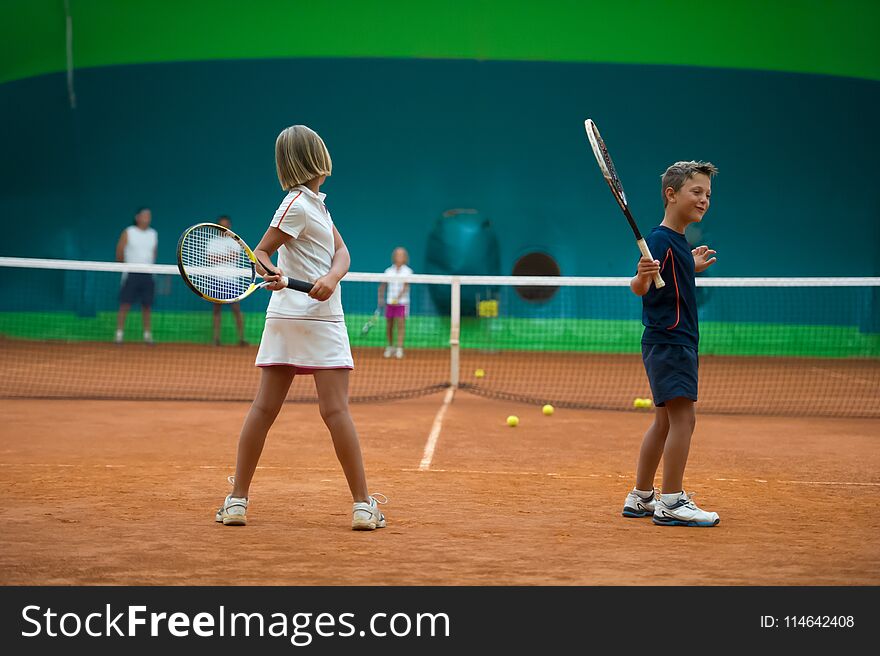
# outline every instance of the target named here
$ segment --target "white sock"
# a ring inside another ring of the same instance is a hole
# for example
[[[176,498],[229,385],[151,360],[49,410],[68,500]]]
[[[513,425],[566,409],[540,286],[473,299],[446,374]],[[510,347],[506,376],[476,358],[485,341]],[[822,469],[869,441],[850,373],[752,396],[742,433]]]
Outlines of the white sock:
[[[667,505],[675,503],[680,497],[683,493],[682,491],[668,494],[661,494],[660,497],[662,502]]]
[[[152,335],[151,331],[144,331],[143,334],[143,339],[147,341],[151,340],[152,339]]]
[[[649,491],[645,491],[634,488],[633,491],[635,493],[641,498],[646,499],[654,497],[654,490]]]
[[[124,333],[125,332],[121,329],[117,329],[116,332],[116,339],[119,340],[123,339]]]

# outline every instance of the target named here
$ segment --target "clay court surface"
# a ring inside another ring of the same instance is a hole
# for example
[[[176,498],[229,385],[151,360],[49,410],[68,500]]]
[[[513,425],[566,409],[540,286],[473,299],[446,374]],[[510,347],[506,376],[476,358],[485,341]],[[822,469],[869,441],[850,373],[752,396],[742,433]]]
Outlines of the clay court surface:
[[[873,501],[880,490],[880,421],[873,419],[830,419],[700,415],[685,482],[702,506],[720,513],[721,525],[711,529],[664,528],[619,516],[623,499],[630,487],[641,436],[650,419],[647,413],[564,409],[544,418],[538,406],[486,399],[460,392],[448,410],[429,471],[419,471],[425,443],[444,394],[379,404],[357,404],[351,408],[361,436],[371,490],[387,494],[389,527],[369,534],[350,531],[350,497],[315,405],[287,404],[271,433],[253,486],[248,527],[225,527],[213,522],[214,511],[228,490],[226,476],[233,472],[237,434],[248,403],[1,400],[0,479],[5,493],[0,512],[5,534],[0,549],[0,584],[172,585],[247,584],[494,585],[880,585],[880,516]],[[507,414],[518,414],[522,422],[514,430],[503,424]]]

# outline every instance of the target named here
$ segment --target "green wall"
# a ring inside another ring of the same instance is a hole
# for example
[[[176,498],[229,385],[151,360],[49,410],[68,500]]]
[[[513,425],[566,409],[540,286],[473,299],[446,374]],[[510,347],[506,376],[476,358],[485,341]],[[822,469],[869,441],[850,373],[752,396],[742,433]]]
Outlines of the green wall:
[[[736,68],[822,74],[880,80],[880,3],[876,0],[719,0],[696,3],[644,0],[622,2],[562,0],[451,0],[436,2],[339,0],[306,2],[294,0],[156,0],[139,2],[114,0],[69,0],[74,24],[74,62],[76,68],[125,64],[220,59],[309,57],[363,57],[628,63]],[[0,5],[0,82],[65,70],[64,0],[4,0]]]
[[[720,252],[712,276],[877,275],[880,264],[880,188],[876,183],[880,133],[874,127],[880,111],[880,83],[850,78],[723,69],[545,62],[334,58],[190,62],[92,68],[78,73],[76,110],[69,109],[63,73],[0,84],[0,124],[10,126],[0,161],[0,218],[6,231],[0,255],[112,260],[116,240],[138,206],[151,206],[160,236],[159,261],[173,263],[176,239],[186,226],[227,213],[248,241],[258,239],[283,196],[274,171],[274,140],[280,129],[295,122],[313,126],[324,137],[333,156],[335,170],[325,186],[330,209],[352,252],[354,271],[383,271],[394,245],[408,245],[415,271],[425,272],[427,238],[438,215],[451,208],[475,208],[492,221],[500,241],[501,274],[510,274],[517,258],[536,249],[554,256],[564,275],[616,276],[630,274],[636,258],[631,235],[597,168],[582,127],[587,115],[598,121],[623,180],[634,214],[645,233],[663,217],[658,176],[675,159],[709,159],[721,168],[700,239]]]
[[[416,268],[423,271],[425,239],[439,213],[454,207],[476,207],[492,220],[501,238],[502,273],[509,273],[517,258],[536,249],[554,255],[566,275],[621,275],[632,267],[632,243],[591,157],[581,125],[586,115],[597,119],[610,146],[643,230],[660,219],[657,176],[674,158],[709,158],[722,168],[702,238],[720,249],[716,275],[878,275],[880,264],[880,188],[876,184],[880,105],[879,2],[717,2],[696,6],[665,2],[446,2],[442,10],[419,3],[239,1],[123,2],[72,0],[78,108],[70,109],[64,76],[64,0],[0,0],[0,107],[4,157],[0,159],[0,218],[8,234],[3,255],[111,259],[116,239],[136,206],[150,205],[160,234],[160,261],[172,262],[175,236],[190,223],[228,213],[248,239],[259,235],[279,198],[270,148],[279,129],[292,123],[309,123],[325,136],[337,166],[326,187],[331,209],[353,249],[355,270],[383,270],[393,245],[410,244]]]

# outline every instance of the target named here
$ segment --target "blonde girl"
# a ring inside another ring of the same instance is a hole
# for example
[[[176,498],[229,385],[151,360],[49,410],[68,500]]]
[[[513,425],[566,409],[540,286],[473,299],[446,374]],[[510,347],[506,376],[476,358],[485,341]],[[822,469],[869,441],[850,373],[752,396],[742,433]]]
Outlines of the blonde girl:
[[[240,433],[235,476],[230,478],[233,488],[216,514],[216,521],[228,525],[246,525],[250,485],[269,430],[278,415],[295,375],[313,375],[317,392],[321,417],[329,430],[353,499],[352,530],[371,530],[384,527],[387,521],[377,504],[386,502],[369,495],[358,436],[348,409],[348,385],[353,363],[344,321],[339,282],[349,269],[350,254],[324,203],[325,195],[318,190],[332,170],[331,158],[323,141],[317,133],[304,125],[293,125],[279,133],[275,148],[277,175],[283,189],[288,192],[254,252],[264,268],[263,276],[273,293],[267,309],[265,326],[256,361],[261,370],[261,381],[257,395],[247,415]],[[280,280],[281,274],[315,283],[309,295],[284,288]],[[271,266],[271,256],[278,251],[278,266]]]

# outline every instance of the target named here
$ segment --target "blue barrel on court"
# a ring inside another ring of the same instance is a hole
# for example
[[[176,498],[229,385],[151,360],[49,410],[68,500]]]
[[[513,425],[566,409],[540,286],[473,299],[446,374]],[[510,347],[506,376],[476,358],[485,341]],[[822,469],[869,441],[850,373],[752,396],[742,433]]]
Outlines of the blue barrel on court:
[[[500,251],[498,237],[489,219],[474,209],[449,209],[437,218],[427,240],[426,273],[442,275],[500,275]],[[497,289],[489,286],[463,286],[461,292],[461,310],[463,317],[476,315],[478,301],[497,296]],[[439,314],[449,315],[451,303],[449,287],[440,285],[430,285],[430,295]]]

